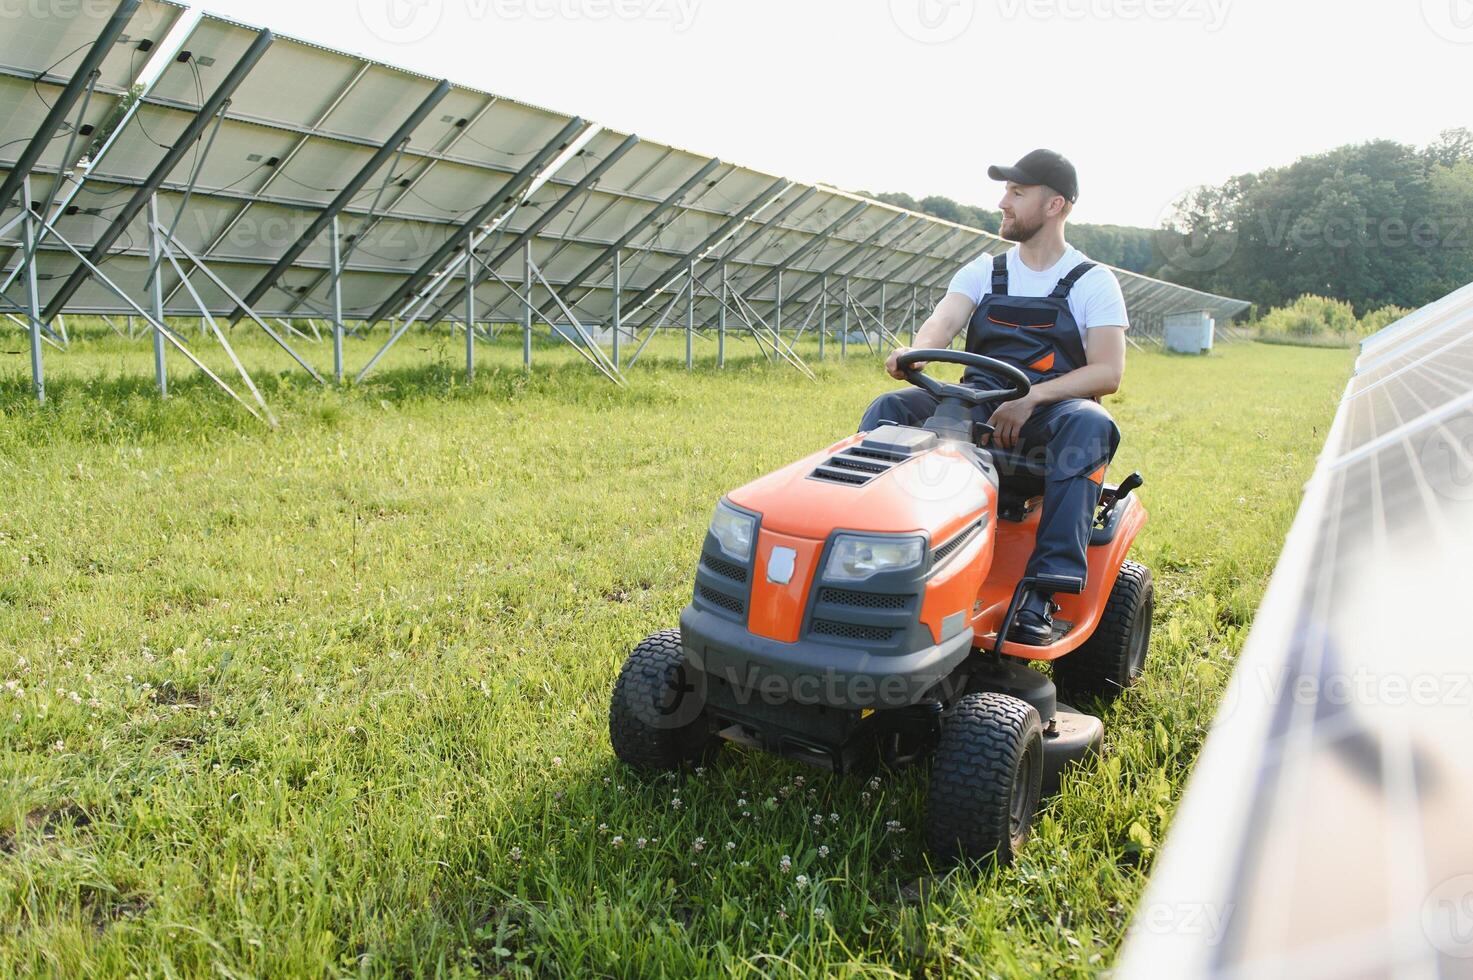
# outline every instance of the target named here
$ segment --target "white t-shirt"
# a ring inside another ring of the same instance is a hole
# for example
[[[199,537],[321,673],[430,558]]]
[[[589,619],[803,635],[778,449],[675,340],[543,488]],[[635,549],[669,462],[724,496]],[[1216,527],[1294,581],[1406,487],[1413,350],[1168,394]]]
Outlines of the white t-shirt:
[[[1113,271],[1098,264],[1076,282],[1068,298],[1069,308],[1079,328],[1082,342],[1088,329],[1101,326],[1129,327],[1128,316],[1122,290]],[[1029,268],[1020,258],[1018,246],[1014,245],[1006,254],[1009,277],[1008,295],[1038,297],[1050,295],[1063,277],[1088,258],[1076,248],[1067,245],[1064,254],[1054,266],[1041,272]],[[993,256],[984,253],[958,271],[951,281],[949,291],[967,296],[975,304],[991,292]]]

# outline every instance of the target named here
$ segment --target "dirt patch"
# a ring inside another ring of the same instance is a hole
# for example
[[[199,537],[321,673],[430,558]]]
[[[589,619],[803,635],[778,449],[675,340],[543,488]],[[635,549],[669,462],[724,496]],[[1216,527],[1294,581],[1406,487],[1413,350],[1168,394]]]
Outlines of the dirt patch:
[[[19,848],[18,838],[20,831],[38,831],[45,837],[53,836],[61,827],[70,826],[80,830],[92,824],[92,817],[79,805],[71,801],[64,801],[56,805],[36,808],[27,814],[21,828],[0,831],[0,854],[14,854]]]

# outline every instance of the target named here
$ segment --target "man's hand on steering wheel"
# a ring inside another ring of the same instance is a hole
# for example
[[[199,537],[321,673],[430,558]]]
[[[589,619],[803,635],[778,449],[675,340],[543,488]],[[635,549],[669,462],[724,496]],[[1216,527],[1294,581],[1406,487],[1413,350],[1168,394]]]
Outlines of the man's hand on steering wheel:
[[[906,371],[898,366],[898,358],[914,348],[903,346],[894,349],[889,355],[885,366],[887,373],[893,378],[900,380],[907,380]],[[917,362],[910,369],[923,371],[929,362]]]

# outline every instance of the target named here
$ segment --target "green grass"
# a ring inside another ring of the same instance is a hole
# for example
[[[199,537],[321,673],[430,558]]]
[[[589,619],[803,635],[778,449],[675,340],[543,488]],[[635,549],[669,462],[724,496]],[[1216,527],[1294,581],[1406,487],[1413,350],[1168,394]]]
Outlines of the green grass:
[[[606,700],[625,651],[646,633],[677,623],[710,507],[721,493],[849,432],[871,396],[894,385],[868,356],[824,362],[816,385],[736,344],[727,370],[682,370],[678,339],[661,338],[619,391],[563,350],[540,346],[537,372],[524,377],[514,341],[486,349],[476,383],[462,383],[458,342],[410,338],[366,384],[338,392],[306,384],[258,340],[241,345],[283,425],[270,431],[180,368],[169,402],[151,396],[146,345],[85,339],[64,355],[48,349],[49,405],[32,404],[24,356],[5,355],[0,374],[0,975],[389,975],[505,973],[683,977],[718,972],[788,975],[1088,975],[1111,963],[1291,519],[1351,363],[1348,352],[1232,345],[1202,359],[1132,353],[1124,393],[1108,401],[1126,434],[1115,472],[1141,469],[1152,519],[1135,551],[1158,575],[1156,635],[1145,681],[1106,713],[1108,757],[1070,776],[1013,868],[953,873],[919,893],[906,887],[930,872],[919,840],[924,776],[916,770],[841,778],[730,747],[709,769],[672,779],[643,780],[614,763],[606,736]],[[349,359],[361,365],[372,345],[356,342]]]

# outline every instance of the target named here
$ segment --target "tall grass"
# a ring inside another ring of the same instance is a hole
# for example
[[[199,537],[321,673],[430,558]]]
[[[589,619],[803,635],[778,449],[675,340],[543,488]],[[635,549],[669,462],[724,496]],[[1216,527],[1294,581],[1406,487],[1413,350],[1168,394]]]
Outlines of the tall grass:
[[[736,344],[727,370],[714,371],[708,343],[690,374],[677,337],[657,341],[620,391],[562,349],[540,346],[534,374],[522,374],[515,340],[488,346],[473,384],[460,377],[458,341],[411,339],[362,385],[319,389],[259,340],[240,344],[283,425],[269,430],[180,368],[168,402],[150,394],[147,350],[118,339],[89,339],[48,358],[49,403],[35,406],[20,357],[0,371],[0,942],[0,975],[580,975],[817,974],[1088,975],[1110,965],[1267,578],[1350,364],[1345,352],[1240,345],[1194,360],[1132,353],[1124,392],[1108,402],[1127,435],[1114,472],[1142,471],[1152,520],[1135,551],[1158,575],[1157,627],[1146,680],[1106,713],[1108,756],[1068,777],[1020,860],[1006,871],[959,871],[915,887],[932,873],[919,842],[923,773],[834,777],[731,747],[705,771],[646,781],[615,764],[606,740],[606,697],[626,650],[647,632],[674,624],[690,589],[693,560],[714,500],[723,492],[851,431],[868,399],[894,385],[859,348],[819,365],[816,385]]]

